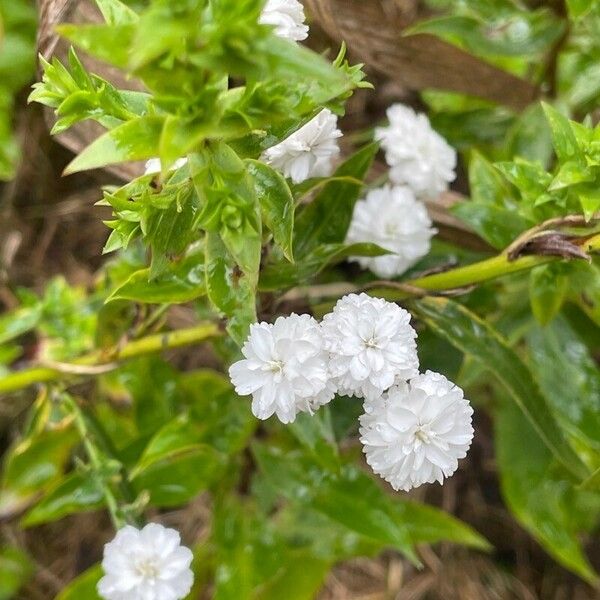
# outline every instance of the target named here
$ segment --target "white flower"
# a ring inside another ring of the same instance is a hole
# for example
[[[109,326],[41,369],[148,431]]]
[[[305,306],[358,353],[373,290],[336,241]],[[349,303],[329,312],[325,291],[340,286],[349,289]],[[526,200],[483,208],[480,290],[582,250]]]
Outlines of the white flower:
[[[141,531],[130,525],[122,528],[111,542],[105,545],[102,565],[105,575],[98,583],[98,594],[106,600],[181,600],[189,595],[193,582],[193,574],[190,568],[193,557],[192,552],[186,547],[181,545],[180,537],[178,532],[155,523],[146,525]]]
[[[387,111],[389,127],[376,129],[375,138],[381,141],[390,170],[390,180],[396,184],[407,185],[412,188],[416,195],[432,198],[436,197],[448,188],[448,183],[454,180],[457,161],[456,152],[443,137],[433,130],[426,114],[417,114],[409,107],[399,104],[394,104]]]
[[[308,315],[293,314],[287,317],[278,317],[274,324],[258,323],[251,326],[249,336],[241,351],[245,358],[233,364],[228,371],[238,395],[253,395],[252,410],[257,419],[266,419],[275,413],[282,423],[293,423],[298,412],[312,412],[333,398],[335,391],[330,381],[321,328],[316,320]]]
[[[430,241],[436,230],[432,228],[432,223],[424,205],[416,199],[410,188],[403,186],[385,187],[368,192],[365,200],[357,201],[346,240],[348,244],[367,242],[375,244],[394,253],[375,257],[351,257],[351,260],[358,262],[363,268],[367,268],[381,278],[391,278],[402,274],[430,251]]]
[[[441,485],[445,477],[451,476],[458,468],[458,460],[465,457],[473,437],[472,417],[473,411],[462,390],[439,374],[429,371],[406,383],[402,383],[390,389],[383,397],[365,403],[366,412],[360,419],[360,433],[367,462],[373,470],[391,484],[394,489],[407,491],[423,484],[438,481]]]
[[[311,177],[325,177],[331,175],[333,168],[333,159],[338,156],[340,151],[337,139],[341,137],[342,133],[337,127],[337,118],[329,109],[324,109],[317,116],[280,143],[266,150],[260,159],[282,172],[286,177],[290,177],[294,183],[299,183]]]
[[[322,328],[326,347],[330,354],[330,372],[340,394],[368,398],[378,396],[396,382],[409,379],[418,373],[418,359],[416,349],[416,333],[410,324],[410,314],[397,305],[378,298],[374,298],[364,293],[347,295],[338,301],[333,311],[323,317]]]
[[[162,169],[161,162],[159,158],[152,158],[147,161],[145,165],[145,175],[152,174],[156,174],[161,173]],[[175,170],[187,164],[187,157],[182,157],[184,158],[177,159],[175,163],[170,167],[170,170]]]
[[[297,0],[268,0],[262,12],[259,22],[265,25],[270,25],[274,27],[276,35],[282,38],[296,41],[300,41],[307,38],[309,29],[305,22],[305,16],[302,4]]]

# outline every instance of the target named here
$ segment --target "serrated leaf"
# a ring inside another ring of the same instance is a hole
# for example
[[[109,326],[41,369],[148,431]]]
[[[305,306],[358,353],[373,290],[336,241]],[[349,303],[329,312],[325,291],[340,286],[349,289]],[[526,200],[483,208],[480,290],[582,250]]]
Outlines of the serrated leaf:
[[[574,132],[568,119],[549,104],[542,103],[546,117],[550,125],[552,133],[555,151],[561,162],[566,162],[572,160],[580,162],[584,167],[584,161],[581,149]]]
[[[210,300],[218,309],[228,317],[228,331],[240,347],[247,335],[250,325],[257,321],[256,310],[255,285],[254,279],[239,270],[218,234],[209,232],[206,236],[206,278],[207,292]]]
[[[84,149],[65,169],[65,174],[70,174],[82,171],[98,168],[130,161],[149,159],[157,155],[160,136],[164,122],[164,117],[154,116],[142,116],[127,122],[105,133]]]
[[[416,313],[438,334],[492,373],[507,392],[529,421],[539,437],[559,461],[576,477],[581,480],[586,478],[590,473],[566,440],[549,404],[534,381],[530,372],[520,358],[494,328],[462,305],[446,299],[428,298],[415,303]]]
[[[293,239],[295,206],[293,197],[289,187],[284,177],[269,166],[256,160],[247,160],[246,164],[254,185],[256,194],[262,211],[263,220],[273,235],[275,243],[279,245],[287,259],[293,263]]]
[[[294,240],[295,253],[299,263],[299,258],[307,255],[319,245],[344,242],[352,217],[355,203],[359,198],[363,187],[357,183],[342,179],[332,181],[325,186],[308,206],[297,216]],[[336,171],[334,176],[340,178],[351,177],[358,181],[362,181],[368,171],[379,148],[378,144],[370,144],[360,150],[341,165]]]
[[[126,300],[143,303],[187,303],[206,294],[206,282],[204,262],[204,255],[196,253],[185,258],[180,262],[173,265],[157,277],[151,280],[150,269],[143,269],[135,272],[108,297],[107,301]]]

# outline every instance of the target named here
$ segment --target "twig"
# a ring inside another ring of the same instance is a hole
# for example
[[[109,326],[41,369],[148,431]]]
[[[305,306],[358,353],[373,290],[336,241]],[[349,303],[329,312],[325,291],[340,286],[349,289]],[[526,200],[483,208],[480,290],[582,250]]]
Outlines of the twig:
[[[107,365],[107,359],[114,363],[118,363],[138,357],[159,352],[170,349],[196,344],[223,334],[218,324],[207,322],[191,328],[150,335],[146,337],[131,341],[119,348],[114,348],[110,351],[97,351],[81,357],[67,366],[68,372],[48,366],[37,366],[11,373],[0,380],[0,393],[7,393],[16,391],[37,383],[41,383],[59,380],[68,374],[85,375],[96,375],[103,372]],[[73,373],[73,368],[83,367],[84,372]]]

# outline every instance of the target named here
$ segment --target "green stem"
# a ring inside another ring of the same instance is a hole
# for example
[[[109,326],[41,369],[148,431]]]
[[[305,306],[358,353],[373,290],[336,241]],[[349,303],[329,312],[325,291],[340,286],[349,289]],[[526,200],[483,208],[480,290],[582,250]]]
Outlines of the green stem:
[[[101,453],[94,443],[94,437],[90,433],[88,426],[87,417],[75,400],[69,396],[64,396],[63,401],[65,405],[74,417],[74,421],[90,463],[90,467],[93,471],[98,484],[102,489],[108,511],[109,511],[114,526],[117,530],[123,527],[126,523],[121,513],[117,499],[109,485],[102,474],[102,458]]]
[[[109,362],[117,363],[145,355],[157,353],[165,350],[192,345],[222,335],[218,325],[214,323],[204,323],[191,328],[150,335],[127,343],[121,348],[114,349],[110,352],[104,351],[96,351],[73,360],[73,365],[91,367],[101,366]],[[65,372],[57,368],[43,367],[33,367],[9,374],[0,380],[0,394],[13,392],[34,384],[59,380],[67,376]]]
[[[438,273],[400,282],[378,283],[366,290],[370,295],[380,297],[392,301],[399,301],[414,297],[428,296],[430,292],[446,292],[454,290],[458,290],[516,273],[530,270],[535,267],[565,259],[558,256],[550,256],[528,255],[511,260],[506,252],[494,257],[465,266]],[[584,252],[590,253],[600,251],[600,233],[582,242],[581,247]],[[331,301],[313,305],[313,309],[316,315],[323,314],[331,309]],[[313,288],[313,297],[319,296]],[[320,298],[325,298],[328,294],[322,294]],[[362,291],[358,287],[354,291]]]
[[[527,270],[557,260],[557,257],[545,256],[527,256],[511,261],[503,254],[498,256],[466,266],[402,282],[403,286],[416,288],[415,293],[420,290],[442,292],[471,286],[514,273]],[[405,289],[395,289],[385,286],[370,289],[369,294],[383,297],[389,300],[400,300],[416,295]]]

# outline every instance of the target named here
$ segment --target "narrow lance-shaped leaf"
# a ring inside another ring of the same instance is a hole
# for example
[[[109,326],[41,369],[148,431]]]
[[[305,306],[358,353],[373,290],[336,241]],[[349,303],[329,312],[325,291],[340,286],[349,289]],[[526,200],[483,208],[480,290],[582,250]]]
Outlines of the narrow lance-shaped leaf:
[[[275,243],[279,245],[287,259],[293,262],[293,241],[294,219],[294,199],[285,178],[269,166],[256,160],[247,160],[246,163],[255,188],[256,195],[258,199],[264,221],[272,233]]]
[[[574,132],[568,119],[549,104],[543,103],[542,105],[551,128],[554,147],[558,158],[563,162],[571,160],[575,160],[583,166],[585,166],[585,161]]]
[[[560,462],[579,480],[588,477],[588,470],[566,440],[547,401],[534,381],[531,373],[519,357],[501,336],[488,324],[460,304],[446,299],[428,298],[415,303],[416,312],[433,330],[461,351],[468,355],[488,369],[506,389],[513,400],[520,408],[542,440]]]
[[[65,169],[65,173],[69,174],[126,162],[146,159],[157,156],[159,141],[165,117],[153,116],[144,116],[129,121],[102,135],[80,153]]]
[[[268,265],[261,273],[259,287],[260,291],[273,291],[302,283],[319,274],[322,270],[351,256],[382,256],[390,252],[372,243],[360,243],[349,245],[341,244],[325,244],[317,247],[300,261],[294,264],[280,263]]]
[[[294,246],[297,257],[303,257],[320,244],[340,243],[344,241],[351,221],[355,203],[359,198],[362,188],[359,183],[345,180],[334,180],[325,186],[311,203],[301,212],[297,218]],[[363,179],[370,167],[378,149],[378,144],[370,144],[351,157],[338,168],[335,173],[336,177],[352,177],[359,181]]]
[[[108,25],[121,25],[135,23],[139,18],[137,14],[125,4],[119,0],[96,0],[96,3]]]
[[[555,467],[551,452],[546,448],[529,423],[523,419],[519,410],[506,398],[497,415],[496,444],[502,490],[506,502],[517,519],[542,545],[556,560],[592,584],[597,584],[598,576],[584,554],[578,535],[585,527],[585,521],[592,522],[600,507],[600,503],[593,501],[590,492],[579,492],[574,489],[567,473]]]
[[[150,269],[143,269],[135,272],[111,294],[107,301],[122,300],[129,300],[142,303],[184,303],[189,302],[206,294],[206,289],[204,257],[202,253],[194,253],[174,265],[156,278],[151,279]]]
[[[247,335],[249,326],[257,320],[256,312],[255,283],[252,278],[241,271],[232,258],[219,235],[208,231],[206,238],[206,282],[208,295],[213,304],[228,317],[228,331],[236,342],[241,346]]]

